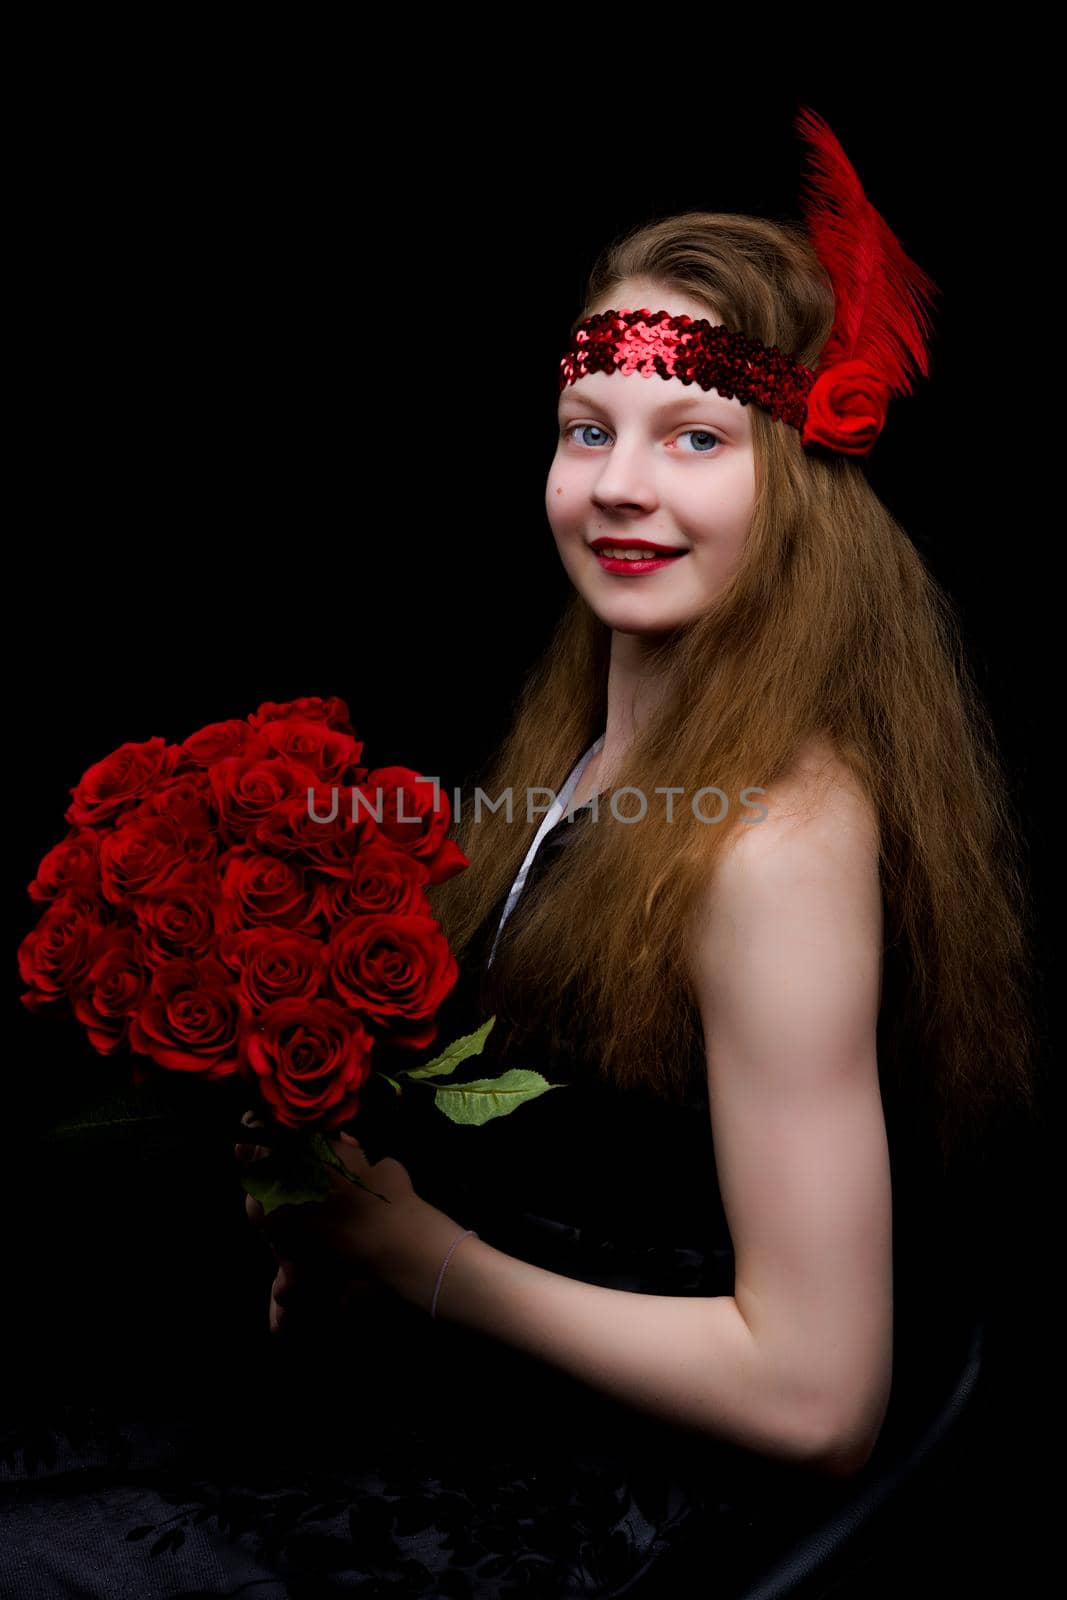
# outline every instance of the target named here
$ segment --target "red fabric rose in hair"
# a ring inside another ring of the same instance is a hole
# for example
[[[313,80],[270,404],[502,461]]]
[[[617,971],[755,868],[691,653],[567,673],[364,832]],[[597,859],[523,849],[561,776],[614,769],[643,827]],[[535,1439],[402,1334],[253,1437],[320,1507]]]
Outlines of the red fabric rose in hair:
[[[884,426],[890,393],[877,369],[863,360],[843,360],[827,368],[816,380],[808,395],[806,420],[801,435],[803,444],[821,444],[841,454],[867,454]]]

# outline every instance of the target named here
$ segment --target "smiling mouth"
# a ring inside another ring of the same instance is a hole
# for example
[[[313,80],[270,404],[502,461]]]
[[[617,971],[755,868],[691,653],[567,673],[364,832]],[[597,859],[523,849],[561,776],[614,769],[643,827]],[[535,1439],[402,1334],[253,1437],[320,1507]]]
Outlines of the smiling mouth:
[[[633,545],[618,546],[605,543],[592,546],[593,552],[603,559],[636,562],[654,560],[658,561],[675,559],[688,553],[683,549],[660,548]]]

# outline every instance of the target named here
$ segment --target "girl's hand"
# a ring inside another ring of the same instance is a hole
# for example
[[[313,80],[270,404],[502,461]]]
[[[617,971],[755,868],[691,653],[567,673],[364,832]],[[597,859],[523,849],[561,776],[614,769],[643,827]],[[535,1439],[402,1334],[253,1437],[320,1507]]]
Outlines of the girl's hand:
[[[288,1338],[301,1334],[313,1338],[317,1346],[323,1347],[328,1336],[349,1339],[353,1331],[365,1338],[377,1330],[376,1313],[389,1298],[388,1289],[373,1279],[328,1274],[278,1258],[276,1275],[272,1284],[269,1321],[270,1333]]]
[[[269,1312],[270,1333],[288,1339],[301,1334],[312,1338],[321,1349],[329,1336],[346,1337],[345,1325],[351,1316],[359,1333],[370,1332],[366,1317],[389,1295],[384,1286],[373,1279],[353,1273],[342,1259],[329,1268],[324,1264],[300,1263],[281,1257],[273,1244],[269,1245],[277,1268],[272,1285]],[[267,1154],[264,1146],[236,1145],[234,1153],[243,1165]],[[246,1214],[265,1237],[263,1208],[246,1193]],[[264,1126],[249,1111],[241,1120],[248,1127]],[[360,1148],[352,1136],[342,1131],[338,1136],[342,1143]]]
[[[344,1164],[377,1194],[358,1188],[333,1169],[328,1169],[329,1191],[326,1201],[278,1207],[267,1215],[255,1197],[245,1194],[247,1218],[266,1237],[280,1266],[272,1296],[271,1327],[279,1332],[290,1307],[327,1284],[346,1292],[370,1294],[387,1284],[389,1275],[416,1248],[427,1213],[434,1211],[416,1194],[405,1166],[389,1156],[371,1165],[357,1140],[343,1132],[329,1142]],[[241,1163],[261,1158],[270,1152],[259,1146],[236,1145],[234,1154]],[[249,1128],[263,1125],[249,1111],[241,1120]]]

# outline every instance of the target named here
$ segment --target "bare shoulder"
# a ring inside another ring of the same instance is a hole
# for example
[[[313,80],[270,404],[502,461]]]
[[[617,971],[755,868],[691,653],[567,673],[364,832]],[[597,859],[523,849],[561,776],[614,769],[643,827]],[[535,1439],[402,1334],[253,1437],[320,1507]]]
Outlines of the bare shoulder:
[[[879,867],[880,833],[876,809],[861,783],[827,741],[812,741],[801,750],[789,771],[764,789],[760,819],[738,825],[702,889],[695,906],[690,945],[702,1001],[710,1003],[720,984],[737,982],[738,969],[730,963],[730,955],[782,948],[782,940],[803,939],[811,954],[819,945],[828,959],[833,948],[862,952],[868,964],[873,960],[880,979],[883,908]],[[794,944],[788,954],[794,963],[800,956]]]
[[[877,879],[880,844],[880,830],[875,806],[860,782],[826,739],[811,740],[801,748],[790,770],[763,789],[760,818],[738,824],[713,876],[708,880],[706,897],[709,903],[716,893],[757,875],[772,876],[777,872],[801,871],[822,864],[852,873],[868,883]]]
[[[827,739],[811,739],[800,748],[792,767],[775,782],[766,786],[763,803],[768,815],[759,822],[740,827],[732,843],[752,856],[783,849],[789,839],[812,844],[821,837],[838,841],[840,848],[877,852],[879,832],[874,805],[862,785]]]

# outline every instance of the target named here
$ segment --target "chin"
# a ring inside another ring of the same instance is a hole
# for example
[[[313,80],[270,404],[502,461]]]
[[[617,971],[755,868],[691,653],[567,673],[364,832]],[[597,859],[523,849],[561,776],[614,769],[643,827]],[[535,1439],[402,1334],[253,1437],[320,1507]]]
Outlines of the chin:
[[[611,606],[597,605],[591,597],[586,596],[591,608],[604,625],[621,634],[660,636],[671,632],[685,624],[688,616],[673,612],[657,612],[650,610],[641,611],[632,606]]]

